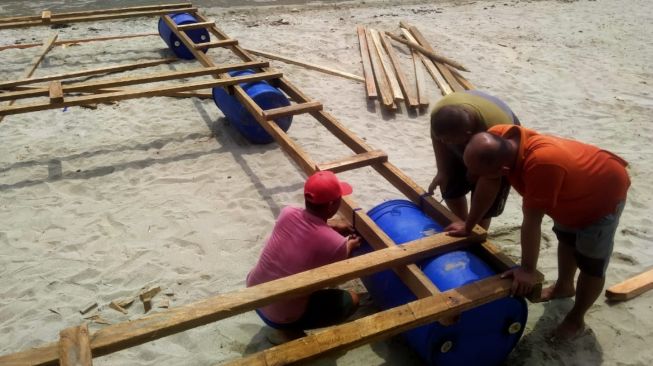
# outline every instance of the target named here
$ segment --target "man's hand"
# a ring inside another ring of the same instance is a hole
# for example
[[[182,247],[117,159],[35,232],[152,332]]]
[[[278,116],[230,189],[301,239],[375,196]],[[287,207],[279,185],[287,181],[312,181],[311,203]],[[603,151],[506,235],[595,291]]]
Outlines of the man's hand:
[[[347,241],[346,244],[348,256],[349,256],[354,249],[358,248],[361,244],[362,239],[359,235],[355,234],[352,234],[347,237]]]
[[[439,185],[442,192],[442,186],[443,188],[446,184],[448,179],[445,175],[440,172],[438,172],[432,181],[428,188],[428,189],[427,193],[432,196]]]
[[[530,271],[520,266],[509,270],[505,272],[501,275],[501,278],[513,277],[513,282],[511,290],[511,295],[516,296],[524,296],[529,294],[532,290],[537,281],[536,271]]]
[[[464,237],[468,236],[472,233],[466,229],[466,223],[463,221],[456,221],[447,226],[444,230],[449,236],[458,237]]]
[[[349,223],[342,219],[336,218],[337,219],[332,219],[328,221],[328,225],[337,232],[342,235],[345,236],[356,233],[354,229]]]

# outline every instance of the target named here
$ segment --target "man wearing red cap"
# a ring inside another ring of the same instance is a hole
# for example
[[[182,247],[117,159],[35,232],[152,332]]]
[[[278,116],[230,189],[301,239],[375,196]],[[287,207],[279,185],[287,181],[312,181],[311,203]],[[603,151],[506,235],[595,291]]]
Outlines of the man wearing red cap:
[[[330,171],[320,171],[309,177],[304,186],[305,209],[287,206],[282,210],[273,230],[265,245],[258,261],[247,277],[247,287],[253,286],[346,259],[354,248],[359,247],[361,239],[347,225],[330,225],[326,221],[336,214],[341,204],[341,196],[352,193],[352,188],[348,183],[342,182]],[[276,344],[303,336],[304,330],[324,327],[342,322],[355,312],[358,306],[358,298],[355,292],[346,291],[338,289],[322,289],[307,296],[281,301],[256,310],[265,323],[277,331],[267,339]]]

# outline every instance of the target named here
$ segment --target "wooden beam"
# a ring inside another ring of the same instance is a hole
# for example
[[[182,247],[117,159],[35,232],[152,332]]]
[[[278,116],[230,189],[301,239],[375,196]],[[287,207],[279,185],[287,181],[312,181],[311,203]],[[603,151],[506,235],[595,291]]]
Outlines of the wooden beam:
[[[364,27],[358,24],[357,29],[357,33],[359,42],[359,46],[361,54],[362,64],[367,97],[369,99],[373,99],[377,98],[377,91],[374,79],[374,75],[372,70],[372,66],[366,36],[366,32]]]
[[[442,76],[447,82],[455,92],[463,91],[464,89],[457,81],[445,63],[438,62],[434,62],[435,65],[440,72]],[[434,51],[430,44],[422,34],[417,28],[417,27],[400,22],[400,25],[404,26],[409,29],[412,34],[415,38],[418,44],[430,51]]]
[[[192,8],[192,3],[179,3],[177,4],[154,5],[148,6],[141,6],[121,8],[117,8],[96,10],[86,11],[70,12],[54,14],[54,17],[61,17],[80,16],[104,14],[112,14],[124,12],[171,9],[186,8]],[[39,20],[42,16],[23,16],[19,17],[6,17],[0,18],[0,23],[8,23],[20,21]]]
[[[263,111],[263,116],[267,121],[271,121],[279,119],[285,117],[304,113],[318,111],[323,109],[322,103],[316,101],[306,102],[296,104],[292,104],[288,106],[271,109]]]
[[[455,69],[451,68],[448,67],[449,70],[453,75],[458,82],[467,90],[471,90],[476,89],[474,85],[470,82],[461,74]]]
[[[498,276],[493,276],[486,279],[403,305],[343,324],[331,327],[304,337],[225,364],[223,366],[264,366],[302,363],[329,353],[351,349],[364,344],[381,340],[417,327],[428,324],[439,319],[450,317],[464,311],[507,296],[511,287],[511,279],[502,279]]]
[[[388,32],[385,33],[394,40],[404,44],[418,51],[427,56],[436,62],[443,63],[451,66],[462,71],[470,71],[462,65],[455,61],[447,58],[443,56],[439,55],[432,51],[416,43],[407,40]]]
[[[51,11],[45,10],[46,11],[42,11],[41,19],[43,23],[49,23],[51,19],[52,13],[51,15]]]
[[[227,39],[229,40],[211,41],[213,42],[196,43],[194,44],[194,48],[198,50],[202,50],[212,48],[226,47],[238,44],[238,41],[234,39]]]
[[[178,24],[177,29],[181,31],[185,31],[197,29],[202,29],[207,28],[215,24],[215,21],[209,21],[207,22],[200,22],[187,24],[179,25]]]
[[[62,86],[60,81],[51,81],[49,84],[49,96],[50,102],[51,104],[62,103],[64,100],[63,91]]]
[[[144,61],[122,65],[106,67],[68,73],[57,74],[33,78],[26,78],[10,81],[0,82],[0,89],[6,89],[17,86],[36,83],[46,81],[57,80],[109,73],[149,67],[173,62],[177,60],[176,58],[167,58],[159,60]]]
[[[89,333],[87,323],[82,324],[82,325],[65,329],[60,332],[59,351],[59,364],[62,366],[92,366],[92,356],[89,338]]]
[[[419,106],[419,102],[415,94],[406,79],[406,77],[401,67],[400,61],[393,48],[390,42],[387,38],[384,33],[381,33],[380,36],[381,41],[386,50],[389,57],[394,68],[394,71],[402,91],[405,97],[407,106],[411,108],[416,108]]]
[[[93,95],[67,98],[64,102],[57,105],[52,105],[48,103],[23,104],[4,107],[0,108],[0,115],[8,115],[56,108],[82,105],[137,98],[154,96],[167,95],[173,92],[178,92],[217,87],[223,87],[247,82],[251,82],[263,80],[269,80],[279,78],[282,74],[278,72],[263,72],[255,74],[239,76],[231,78],[183,84],[179,85],[153,88],[132,90],[123,92],[115,92]]]
[[[65,85],[64,89],[66,93],[77,92],[92,91],[98,89],[129,85],[148,83],[170,80],[202,76],[226,72],[232,70],[240,70],[252,68],[258,68],[266,66],[267,62],[248,62],[236,64],[223,65],[207,68],[199,68],[187,70],[175,71],[169,71],[140,76],[135,76],[113,79],[103,80]],[[48,95],[48,89],[44,87],[39,89],[33,89],[7,92],[0,94],[0,101],[7,100],[13,100],[23,98],[29,98]]]
[[[143,34],[121,35],[100,37],[90,38],[72,39],[68,40],[59,40],[54,43],[54,45],[60,45],[92,42],[101,41],[116,40],[134,38],[144,37],[151,36],[159,36],[159,33],[141,33]],[[8,49],[13,49],[18,48],[20,49],[36,47],[43,45],[43,43],[30,43],[26,44],[14,44],[10,45],[0,46],[0,51]]]
[[[0,23],[0,29],[20,28],[27,27],[38,26],[46,24],[62,24],[78,22],[84,22],[105,20],[131,18],[130,17],[160,16],[173,13],[192,13],[197,11],[198,9],[194,7],[188,8],[178,8],[163,10],[152,10],[142,11],[124,12],[112,14],[86,15],[80,16],[74,16],[60,17],[54,14],[49,23],[43,23],[42,20],[17,21],[16,22]]]
[[[337,173],[345,171],[359,168],[387,161],[387,154],[383,151],[377,150],[367,152],[358,154],[352,156],[326,163],[318,164],[318,169],[322,171],[327,170]]]
[[[377,89],[381,96],[380,102],[387,110],[395,110],[396,106],[394,103],[392,92],[383,68],[381,60],[377,51],[370,32],[370,29],[366,29],[366,39],[370,53],[372,68],[375,78],[377,86]]]
[[[308,294],[322,288],[335,285],[393,267],[415,262],[421,259],[449,251],[464,248],[470,244],[464,239],[451,237],[445,234],[438,234],[403,245],[380,250],[259,285],[216,296],[193,303],[130,321],[107,326],[90,335],[92,354],[97,357],[223,319],[273,303],[281,299]],[[10,355],[0,356],[0,364],[4,366],[17,365],[54,365],[58,360],[57,343],[52,343]]]
[[[375,48],[381,61],[381,65],[387,78],[391,91],[392,91],[393,99],[395,102],[404,100],[401,88],[398,81],[394,71],[387,59],[388,57],[386,52],[381,43],[380,36],[378,31],[374,29],[370,29]]]
[[[279,55],[257,50],[251,49],[245,49],[249,52],[256,55],[290,64],[292,64],[304,67],[308,69],[332,75],[339,76],[352,80],[359,81],[365,81],[365,79],[357,75],[314,64],[305,62]]]
[[[605,296],[612,301],[625,301],[633,298],[653,289],[653,269],[651,269],[611,287],[605,291]]]
[[[417,51],[411,49],[411,52],[414,69],[416,84],[418,102],[420,108],[424,108],[428,107],[429,103],[426,88],[425,71],[421,56]]]
[[[428,58],[421,54],[418,54],[418,56],[422,61],[423,64],[426,68],[438,87],[441,91],[443,95],[447,95],[453,92],[453,90],[441,74],[431,59]],[[413,37],[411,33],[405,28],[400,28],[406,38],[413,42],[417,42]],[[413,53],[418,52],[411,49]]]

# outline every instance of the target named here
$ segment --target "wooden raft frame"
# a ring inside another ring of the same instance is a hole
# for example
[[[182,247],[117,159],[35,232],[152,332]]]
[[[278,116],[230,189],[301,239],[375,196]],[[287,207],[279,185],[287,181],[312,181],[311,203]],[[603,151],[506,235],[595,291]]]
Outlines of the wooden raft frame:
[[[397,246],[350,197],[344,197],[339,212],[375,250],[371,253],[256,286],[221,295],[147,316],[137,320],[108,326],[88,336],[83,326],[62,331],[60,342],[0,357],[1,365],[19,365],[90,364],[89,354],[98,357],[261,307],[284,298],[290,298],[387,269],[393,269],[419,300],[322,331],[312,335],[233,362],[239,364],[281,365],[317,357],[327,352],[352,348],[362,344],[381,339],[432,321],[445,319],[468,309],[507,295],[512,281],[496,276],[442,293],[413,262],[444,252],[465,248],[475,251],[500,273],[516,264],[487,240],[485,231],[477,226],[469,238],[455,238],[442,233]],[[257,60],[189,4],[180,4],[183,9],[163,10],[163,6],[151,7],[144,11],[131,8],[89,12],[68,13],[60,18],[49,14],[47,19],[64,22],[122,18],[140,12],[144,15],[159,15],[205,68],[184,72],[211,76],[217,80],[147,90],[107,91],[114,87],[183,77],[181,73],[170,73],[73,85],[69,87],[74,91],[95,91],[103,94],[69,98],[64,97],[67,87],[59,84],[33,88],[17,86],[25,80],[12,83],[16,90],[12,96],[48,95],[51,102],[0,108],[0,115],[19,113],[101,101],[109,101],[217,86],[224,87],[238,99],[307,176],[319,170],[343,171],[370,166],[428,215],[444,226],[457,218],[387,159],[383,151],[373,149],[323,109],[321,103],[311,100],[282,75]],[[351,150],[354,155],[324,163],[315,163],[304,150],[273,122],[278,117],[309,113]],[[168,13],[189,12],[199,20],[192,28],[206,28],[218,39],[212,46],[228,48],[244,62],[236,65],[216,65],[207,54],[199,51],[205,44],[194,44],[181,28],[175,25]],[[295,103],[290,106],[263,111],[238,84],[254,80],[268,80],[284,92]],[[19,27],[47,24],[44,15],[40,21],[31,17],[0,19],[0,28]],[[227,71],[244,67],[258,69],[256,74],[230,78]],[[538,299],[541,283],[533,291],[532,298]],[[73,19],[81,13],[86,15],[82,20]]]

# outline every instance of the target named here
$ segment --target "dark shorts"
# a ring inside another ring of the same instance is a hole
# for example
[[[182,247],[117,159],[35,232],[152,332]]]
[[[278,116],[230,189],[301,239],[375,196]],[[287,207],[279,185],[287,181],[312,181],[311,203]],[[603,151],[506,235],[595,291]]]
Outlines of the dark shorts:
[[[265,317],[257,308],[256,312],[266,324],[272,328],[286,330],[286,329],[303,330],[321,328],[341,323],[351,316],[357,309],[357,305],[354,304],[351,294],[347,291],[338,289],[325,289],[317,291],[310,295],[306,311],[301,318],[294,322],[281,324],[273,322]]]
[[[574,248],[574,255],[577,265],[581,272],[596,277],[604,277],[613,250],[614,242],[614,237],[625,202],[621,202],[617,207],[614,213],[608,215],[600,219],[594,223],[583,228],[577,229],[567,228],[555,222],[553,229],[561,245],[567,245]]]
[[[442,190],[442,196],[445,200],[452,199],[456,199],[464,196],[471,191],[473,196],[475,184],[469,180],[467,169],[462,160],[462,159],[455,157],[451,162],[451,169],[449,179],[447,185]],[[506,177],[501,177],[501,187],[492,205],[485,214],[484,218],[489,218],[498,216],[503,212],[511,187],[509,182]]]

